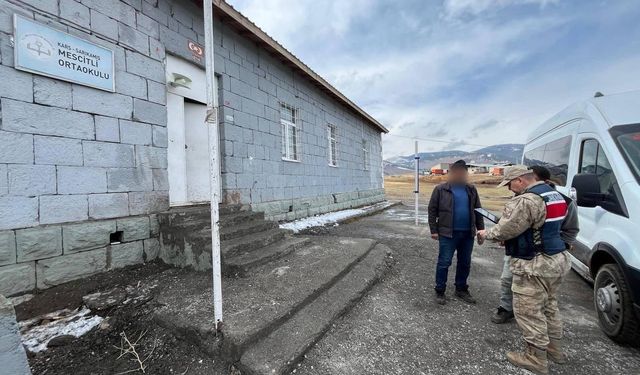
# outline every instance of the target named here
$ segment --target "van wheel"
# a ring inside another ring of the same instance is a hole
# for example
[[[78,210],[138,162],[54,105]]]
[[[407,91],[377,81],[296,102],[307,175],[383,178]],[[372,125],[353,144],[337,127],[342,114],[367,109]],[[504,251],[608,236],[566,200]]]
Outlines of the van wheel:
[[[634,312],[631,299],[626,281],[622,273],[616,264],[605,264],[598,271],[594,285],[594,303],[602,330],[612,339],[617,342],[627,344],[640,345],[640,325]]]

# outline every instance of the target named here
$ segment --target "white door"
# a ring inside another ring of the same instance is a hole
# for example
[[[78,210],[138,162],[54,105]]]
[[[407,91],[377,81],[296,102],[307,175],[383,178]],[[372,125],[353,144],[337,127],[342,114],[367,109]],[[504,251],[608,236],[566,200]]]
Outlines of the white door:
[[[208,141],[208,127],[204,121],[206,114],[206,105],[190,101],[179,95],[167,93],[168,117],[168,169],[170,204],[174,206],[195,204],[208,202],[210,193]]]
[[[209,157],[208,144],[208,126],[205,122],[206,110],[206,82],[205,71],[199,67],[179,58],[172,56],[167,56],[166,76],[169,83],[167,87],[168,137],[168,168],[170,204],[173,206],[188,205],[209,202],[210,197]],[[182,80],[178,84],[176,80],[177,76]],[[216,90],[218,84],[216,79]]]
[[[597,175],[600,186],[600,193],[606,193],[615,194],[615,188],[618,184],[605,150],[595,134],[580,134],[580,148],[581,152],[580,157],[579,173],[591,173]],[[588,264],[591,255],[591,251],[599,240],[599,229],[607,226],[612,217],[611,213],[600,206],[594,207],[578,207],[580,230],[578,234],[577,240],[586,246],[578,251],[574,254],[583,264]]]
[[[198,103],[188,102],[185,101],[184,106],[185,140],[186,168],[187,190],[187,200],[192,203],[205,202],[210,201],[209,153],[208,149],[209,129],[204,120],[206,115],[206,105]]]
[[[186,146],[184,119],[185,119],[184,108],[184,97],[167,92],[168,136],[168,171],[169,187],[170,205],[183,205],[188,204],[186,188],[187,186],[186,161],[185,144]]]

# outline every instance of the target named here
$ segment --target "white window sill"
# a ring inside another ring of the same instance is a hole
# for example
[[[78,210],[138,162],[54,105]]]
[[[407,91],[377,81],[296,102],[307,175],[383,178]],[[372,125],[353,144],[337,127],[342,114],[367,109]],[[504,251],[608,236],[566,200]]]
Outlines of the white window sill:
[[[284,161],[297,163],[301,163],[301,160],[290,159],[288,158],[282,157],[283,162]]]

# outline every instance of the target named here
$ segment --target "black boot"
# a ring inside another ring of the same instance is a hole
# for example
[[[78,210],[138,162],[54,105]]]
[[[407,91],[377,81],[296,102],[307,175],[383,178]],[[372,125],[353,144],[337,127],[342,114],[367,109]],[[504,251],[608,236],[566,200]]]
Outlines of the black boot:
[[[500,306],[497,310],[495,314],[492,316],[491,321],[496,324],[502,324],[506,323],[510,321],[514,318],[514,313],[511,311],[509,311]]]
[[[457,297],[470,304],[476,304],[476,301],[467,290],[456,290],[456,293],[455,293]]]
[[[446,299],[445,292],[443,291],[436,291],[436,302],[441,305],[445,305],[446,303]]]

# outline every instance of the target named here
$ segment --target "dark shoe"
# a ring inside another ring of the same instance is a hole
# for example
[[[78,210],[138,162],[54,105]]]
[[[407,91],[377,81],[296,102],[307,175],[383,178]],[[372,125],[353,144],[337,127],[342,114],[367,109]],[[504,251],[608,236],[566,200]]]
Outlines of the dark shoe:
[[[470,304],[476,304],[476,301],[467,290],[456,290],[456,291],[455,295],[459,298],[466,302]]]
[[[511,311],[509,311],[500,306],[497,310],[495,314],[491,317],[491,321],[496,324],[502,324],[506,323],[510,321],[514,318],[514,313]]]
[[[436,302],[441,305],[445,305],[446,303],[446,297],[444,292],[436,292]]]

